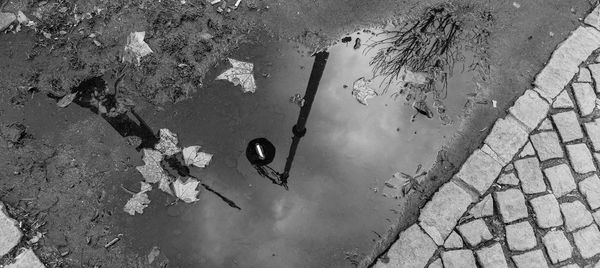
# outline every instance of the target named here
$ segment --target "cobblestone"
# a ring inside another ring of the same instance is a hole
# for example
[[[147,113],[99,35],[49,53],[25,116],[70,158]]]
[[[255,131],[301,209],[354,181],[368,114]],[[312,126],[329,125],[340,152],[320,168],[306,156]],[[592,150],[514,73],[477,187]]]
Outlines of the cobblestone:
[[[428,268],[444,268],[442,262],[443,261],[439,258],[438,258],[429,265]]]
[[[430,237],[421,230],[417,224],[416,223],[401,233],[396,243],[392,245],[387,254],[390,262],[384,263],[379,260],[374,267],[396,267],[419,268],[425,267],[431,257],[437,248],[437,247]]]
[[[515,161],[514,164],[517,171],[518,177],[520,180],[522,188],[524,193],[529,194],[540,193],[546,191],[546,187],[541,170],[539,165],[539,161],[535,157],[527,158]]]
[[[548,267],[546,260],[544,257],[543,252],[540,250],[535,250],[520,255],[516,255],[512,256],[512,258],[518,268],[543,268]]]
[[[551,160],[549,159],[561,158],[565,156],[559,142],[558,135],[554,132],[542,132],[531,136],[531,141],[537,152],[538,157],[542,161]]]
[[[521,124],[513,117],[509,115],[502,119],[498,119],[494,125],[491,131],[484,141],[498,156],[506,162],[509,162],[514,156],[525,144],[528,138],[528,133]]]
[[[564,217],[566,229],[570,232],[577,230],[577,229],[585,227],[593,223],[593,219],[591,214],[586,208],[580,201],[575,201],[573,202],[568,202],[560,204],[561,211]]]
[[[482,242],[487,241],[493,238],[493,237],[484,221],[479,219],[463,224],[457,227],[458,230],[466,242],[471,246],[476,246]]]
[[[578,66],[600,45],[600,32],[587,27],[578,27],[553,53],[547,64],[536,77],[534,83],[537,88],[536,90],[545,98],[550,101],[557,95],[579,70]]]
[[[573,234],[574,241],[582,257],[586,259],[593,257],[595,255],[600,253],[600,232],[595,224],[593,224],[581,230],[574,233]]]
[[[531,143],[532,142],[527,142],[527,143],[519,155],[519,157],[524,158],[524,157],[533,156],[535,155],[535,151]]]
[[[600,120],[596,119],[596,120],[584,124],[587,134],[592,144],[594,151],[600,151]]]
[[[534,248],[537,244],[533,229],[530,224],[526,221],[505,226],[505,230],[506,234],[506,239],[510,250],[517,251],[521,251],[528,250]]]
[[[600,225],[600,210],[595,212],[594,211],[593,216],[595,221],[597,225]]]
[[[570,259],[572,256],[572,247],[570,243],[567,239],[563,231],[549,231],[542,239],[544,245],[552,263],[554,264]]]
[[[585,82],[590,83],[594,82],[592,80],[591,74],[588,68],[584,67],[580,67],[577,81],[580,82]]]
[[[431,237],[437,245],[442,245],[444,240],[451,232],[454,228],[459,218],[466,212],[468,207],[473,201],[471,196],[461,188],[453,182],[449,182],[442,186],[439,191],[435,193],[431,201],[429,201],[421,211],[419,218],[420,225]]]
[[[15,220],[9,217],[6,211],[4,204],[0,201],[0,258],[6,254],[14,248],[19,242],[22,236],[21,232],[17,226],[19,224]]]
[[[569,109],[574,108],[574,105],[566,90],[563,90],[556,98],[552,106],[554,108],[564,109],[569,108]]]
[[[567,152],[573,168],[575,172],[582,174],[588,173],[596,170],[590,151],[584,143],[578,144],[566,145]]]
[[[459,234],[454,231],[448,236],[444,244],[444,248],[449,249],[455,249],[462,248],[464,244],[462,239]]]
[[[553,128],[552,124],[550,120],[546,118],[547,119],[544,119],[538,128],[538,129],[543,131],[544,130],[553,130]]]
[[[441,254],[443,262],[444,268],[477,268],[473,252],[470,250],[454,250],[452,251],[446,251]]]
[[[514,186],[519,185],[519,180],[514,173],[510,173],[506,174],[501,174],[497,182],[502,185],[510,185]]]
[[[600,208],[600,180],[596,174],[595,174],[579,182],[579,190],[585,197],[588,204],[590,208],[594,210]]]
[[[600,30],[600,7],[595,7],[597,8],[593,9],[591,13],[587,15],[585,19],[584,18],[584,23],[596,28]]]
[[[482,248],[476,251],[477,259],[480,265],[484,268],[509,268],[506,261],[503,250],[500,244],[496,242],[492,246]]]
[[[487,191],[502,169],[502,165],[492,158],[492,157],[480,150],[476,150],[465,162],[458,173],[455,176],[474,188],[482,195]]]
[[[528,216],[527,208],[525,204],[525,199],[523,195],[519,190],[514,189],[510,189],[505,191],[495,192],[495,196],[494,198],[496,202],[504,223],[508,223],[524,218]]]
[[[577,119],[577,116],[574,111],[565,112],[559,113],[552,115],[553,120],[557,127],[560,135],[563,142],[567,142],[583,138],[583,134],[581,128]]]
[[[478,203],[469,210],[468,214],[474,218],[476,218],[475,219],[494,215],[493,199],[491,194],[488,194]]]
[[[543,99],[533,90],[526,90],[523,95],[516,100],[513,106],[509,108],[509,112],[517,119],[523,123],[524,125],[528,127],[530,131],[536,128],[539,123],[545,118],[549,109],[549,104]]]
[[[596,92],[600,92],[600,88],[598,86],[600,83],[600,64],[592,64],[588,66],[588,67],[591,72],[594,82],[595,80],[596,88]]]
[[[42,263],[31,249],[27,249],[22,252],[15,258],[15,262],[11,264],[6,266],[5,268],[45,268],[44,264]]]
[[[573,90],[579,109],[581,115],[586,116],[590,115],[593,111],[595,107],[596,95],[593,88],[592,88],[591,84],[587,83],[573,83],[572,86]]]
[[[576,189],[577,187],[573,176],[569,167],[565,164],[559,164],[559,165],[547,168],[544,171],[544,173],[548,179],[554,195],[558,198]]]
[[[561,214],[558,202],[555,197],[551,194],[547,194],[530,200],[532,206],[536,217],[536,221],[537,225],[541,228],[548,228],[560,226],[563,224],[563,220]]]

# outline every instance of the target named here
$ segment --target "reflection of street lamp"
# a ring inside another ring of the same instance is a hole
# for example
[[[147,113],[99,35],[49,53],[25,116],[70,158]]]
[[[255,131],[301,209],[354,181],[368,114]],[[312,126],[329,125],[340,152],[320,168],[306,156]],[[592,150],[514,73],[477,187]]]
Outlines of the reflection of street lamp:
[[[282,186],[288,189],[287,182],[297,148],[301,138],[305,135],[307,130],[305,126],[323,73],[328,59],[329,53],[325,51],[315,53],[315,59],[304,98],[304,103],[301,107],[300,113],[297,122],[292,129],[293,137],[283,173],[279,173],[267,165],[273,161],[275,154],[275,148],[271,142],[264,138],[255,139],[249,142],[246,151],[246,155],[251,164],[256,168],[259,174],[269,179],[274,183]]]

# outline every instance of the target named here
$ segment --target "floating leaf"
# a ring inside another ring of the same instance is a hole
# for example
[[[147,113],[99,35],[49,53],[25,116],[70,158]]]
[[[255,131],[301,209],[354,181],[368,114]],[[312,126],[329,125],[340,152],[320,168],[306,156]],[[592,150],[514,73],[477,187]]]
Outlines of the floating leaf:
[[[189,178],[184,184],[179,177],[173,184],[174,192],[175,192],[175,196],[187,203],[191,203],[197,201],[198,201],[197,196],[199,192],[196,189],[199,183],[196,179]]]
[[[190,147],[185,147],[183,150],[183,155],[184,161],[186,166],[191,166],[191,165],[202,168],[206,167],[212,159],[213,155],[199,151],[201,147],[199,146],[188,146]]]
[[[155,149],[162,153],[163,155],[170,156],[177,153],[181,151],[181,149],[177,146],[178,142],[178,139],[176,134],[172,132],[168,129],[160,129],[159,134],[160,138],[159,142],[155,145]]]
[[[123,210],[127,213],[131,215],[135,215],[135,213],[141,214],[143,213],[143,209],[147,207],[150,201],[146,193],[152,189],[151,185],[145,182],[141,182],[141,191],[137,193],[132,195],[132,196],[125,205]]]
[[[170,185],[172,181],[170,177],[166,176],[162,177],[161,177],[158,188],[164,192],[165,192],[171,195],[174,195],[170,187]]]
[[[145,164],[144,166],[137,166],[136,168],[141,174],[144,178],[146,182],[151,183],[155,183],[160,182],[164,180],[169,180],[168,174],[164,170],[160,165],[160,161],[162,161],[163,155],[158,151],[147,149],[142,150],[144,153],[143,160]]]
[[[376,96],[378,96],[377,92],[368,86],[372,83],[371,80],[366,79],[362,77],[358,79],[353,83],[352,97],[353,96],[356,98],[358,102],[364,105],[368,105],[367,100]]]
[[[66,107],[73,102],[77,95],[77,92],[75,93],[68,94],[63,97],[57,102],[57,106],[61,108],[65,108]]]
[[[142,159],[143,160],[145,164],[154,164],[159,165],[162,160],[163,160],[163,156],[161,152],[155,150],[149,149],[143,149],[143,151],[144,155]]]
[[[240,85],[242,86],[242,90],[244,93],[249,92],[254,93],[256,89],[256,85],[255,80],[253,74],[253,63],[244,62],[229,58],[229,62],[231,63],[232,67],[221,74],[215,79],[220,80],[227,80],[233,83],[235,86]]]
[[[139,66],[140,64],[140,59],[145,56],[153,52],[149,46],[144,40],[145,36],[145,32],[131,32],[127,39],[127,43],[124,49],[124,54],[122,60],[123,62],[127,62],[134,63]]]

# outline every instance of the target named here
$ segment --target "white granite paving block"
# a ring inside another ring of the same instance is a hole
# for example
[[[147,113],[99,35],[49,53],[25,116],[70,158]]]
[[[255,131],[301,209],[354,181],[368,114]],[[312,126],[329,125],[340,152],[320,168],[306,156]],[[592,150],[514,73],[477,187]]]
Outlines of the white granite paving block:
[[[563,41],[553,53],[550,59],[546,65],[536,77],[534,83],[537,88],[536,90],[545,98],[550,102],[562,90],[579,70],[578,66],[589,57],[593,51],[600,46],[600,32],[592,28],[586,27],[578,27],[564,42]]]
[[[494,202],[491,194],[488,194],[478,203],[469,210],[468,215],[469,215],[476,219],[489,216],[493,216],[494,212],[493,202]]]
[[[580,67],[577,81],[580,82],[585,82],[589,83],[593,82],[592,79],[591,74],[588,68],[584,67]]]
[[[464,246],[462,238],[454,230],[448,237],[445,242],[444,244],[444,248],[449,249],[456,249],[461,248]]]
[[[567,145],[566,148],[571,164],[575,172],[582,174],[594,171],[596,170],[595,167],[592,156],[587,146],[583,143],[569,145]]]
[[[15,262],[4,267],[7,268],[45,268],[44,264],[42,263],[31,249],[27,249],[22,252],[15,258]]]
[[[549,108],[549,104],[543,99],[533,90],[526,90],[523,95],[516,100],[513,106],[509,108],[509,112],[517,119],[523,123],[524,125],[528,127],[530,131],[536,128],[539,123],[545,118],[548,112]]]
[[[473,201],[471,195],[465,191],[453,182],[449,182],[444,185],[435,193],[433,197],[425,206],[421,211],[419,218],[420,225],[431,237],[437,245],[442,245],[446,237],[451,233],[460,217],[466,212],[468,207]]]
[[[537,244],[535,235],[533,229],[529,223],[530,222],[525,221],[509,225],[506,225],[505,229],[506,235],[506,240],[508,244],[510,250],[517,251],[521,251],[528,250],[534,248]]]
[[[550,131],[552,132],[541,132],[530,137],[532,143],[536,150],[539,157],[541,161],[544,161],[557,158],[562,158],[564,155],[563,150],[560,145],[559,141],[558,136],[556,132]]]
[[[528,139],[528,135],[529,131],[526,130],[522,124],[517,121],[518,120],[509,115],[502,119],[498,119],[494,125],[491,131],[484,141],[495,153],[507,163],[513,158],[520,149],[524,146]]]
[[[4,204],[0,201],[0,258],[6,254],[14,248],[19,242],[22,236],[20,229],[18,227],[18,222],[8,216]]]
[[[502,168],[501,164],[499,163],[486,153],[478,149],[473,152],[465,162],[456,176],[458,178],[478,191],[480,195],[484,194],[489,188],[497,177]]]
[[[413,224],[413,225],[401,233],[397,241],[392,245],[387,254],[389,258],[389,262],[385,263],[379,260],[374,267],[396,267],[419,268],[425,267],[429,260],[433,255],[437,247],[430,237],[421,230],[417,224]]]
[[[582,257],[586,259],[590,258],[600,253],[600,232],[598,229],[597,225],[593,224],[574,233],[573,234],[574,242]]]
[[[442,265],[442,260],[439,258],[438,258],[429,265],[428,268],[444,268],[443,263]]]
[[[538,128],[538,130],[544,131],[545,130],[553,130],[553,127],[551,121],[547,118],[545,119],[544,119]]]
[[[600,151],[600,120],[596,119],[596,120],[584,124],[587,134],[592,144],[594,151]]]
[[[540,193],[546,191],[546,187],[541,170],[539,165],[539,161],[535,157],[527,158],[515,161],[514,164],[524,193],[529,194]]]
[[[595,221],[597,225],[600,225],[600,210],[599,210],[595,212],[594,211],[593,216]]]
[[[596,209],[600,208],[600,180],[596,174],[593,175],[579,182],[579,190],[585,197],[588,204],[592,210],[596,210]]]
[[[533,156],[535,155],[535,151],[531,143],[532,142],[527,142],[527,143],[519,155],[519,157],[524,158],[524,157]]]
[[[588,67],[591,72],[593,79],[595,82],[595,89],[597,93],[600,93],[600,64],[592,64],[588,66]]]
[[[476,246],[480,243],[492,239],[493,237],[484,221],[479,219],[463,224],[457,227],[458,230],[464,239],[468,244],[472,246]]]
[[[587,226],[593,223],[593,218],[591,214],[587,209],[581,202],[577,200],[573,202],[567,202],[560,204],[561,211],[564,217],[566,229],[567,231],[571,232],[576,230]]]
[[[494,200],[496,201],[498,209],[502,218],[504,223],[509,223],[519,219],[526,218],[528,215],[527,208],[525,203],[525,199],[523,195],[520,190],[514,189],[507,189],[509,190],[495,192]]]
[[[590,115],[594,110],[596,101],[596,95],[593,88],[592,88],[591,84],[587,83],[573,83],[572,86],[573,90],[579,109],[581,115],[586,116]]]
[[[537,225],[541,228],[548,228],[562,226],[563,222],[558,202],[552,193],[529,200],[532,206],[536,217],[536,221]]]
[[[583,138],[583,133],[580,126],[578,121],[577,116],[574,111],[565,112],[559,113],[552,115],[553,120],[557,127],[563,142],[567,142]]]
[[[593,27],[599,30],[600,30],[600,6],[595,7],[590,14],[588,14],[584,20],[584,23]]]
[[[506,261],[503,250],[499,243],[495,243],[489,247],[485,247],[478,250],[476,252],[478,263],[484,268],[509,268]]]
[[[455,250],[451,251],[442,252],[441,255],[443,262],[444,268],[477,268],[474,256],[472,250]]]
[[[575,179],[574,178],[569,167],[565,164],[559,164],[559,165],[547,168],[544,171],[544,173],[548,179],[554,195],[558,198],[576,189]]]
[[[542,241],[544,245],[552,263],[554,264],[570,259],[572,256],[572,247],[570,243],[567,239],[563,231],[558,230],[550,231],[543,236]]]
[[[512,255],[512,259],[517,267],[518,268],[544,268],[548,267],[548,265],[542,251],[540,250],[535,250],[523,254],[517,255]]]
[[[574,108],[574,104],[568,94],[566,90],[563,90],[556,98],[553,103],[552,106],[554,108],[565,109],[570,108]]]
[[[505,174],[502,174],[497,181],[498,184],[505,185],[509,185],[514,186],[519,185],[519,180],[514,173],[509,173]]]

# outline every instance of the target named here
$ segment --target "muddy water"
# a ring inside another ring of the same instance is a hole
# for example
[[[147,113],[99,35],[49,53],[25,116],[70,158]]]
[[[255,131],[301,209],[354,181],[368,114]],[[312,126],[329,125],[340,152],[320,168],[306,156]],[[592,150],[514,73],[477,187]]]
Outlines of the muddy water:
[[[414,123],[410,121],[414,111],[411,107],[388,96],[382,96],[369,100],[369,106],[360,105],[350,94],[353,81],[362,76],[372,76],[368,63],[370,57],[344,43],[330,49],[330,56],[307,125],[307,134],[300,142],[290,175],[289,192],[261,177],[246,159],[244,152],[248,140],[264,136],[276,145],[277,153],[271,168],[282,172],[292,138],[292,128],[298,117],[299,107],[289,102],[289,97],[297,93],[304,94],[313,61],[308,51],[292,43],[259,40],[256,44],[246,46],[233,54],[232,58],[254,62],[258,88],[255,94],[242,94],[239,88],[229,83],[211,80],[228,66],[224,64],[209,75],[205,86],[192,99],[160,112],[142,114],[151,126],[168,128],[178,134],[182,145],[200,145],[215,156],[208,169],[191,171],[239,205],[241,210],[233,209],[209,192],[202,192],[198,203],[191,205],[179,204],[170,208],[153,203],[143,215],[129,218],[127,223],[135,227],[131,232],[144,246],[158,245],[177,266],[186,267],[330,267],[350,265],[345,253],[364,253],[398,216],[393,210],[398,202],[382,196],[381,192],[384,182],[396,171],[413,172],[419,164],[429,169],[446,137],[456,130],[456,125],[443,126],[438,118],[427,119],[419,115]],[[471,90],[469,73],[454,75],[449,84],[448,114],[456,121],[465,101],[465,94]],[[161,200],[162,192],[150,197]]]
[[[313,62],[310,52],[294,43],[259,39],[235,52],[231,57],[254,63],[258,88],[255,94],[243,94],[240,89],[225,81],[214,81],[215,76],[230,66],[223,64],[209,73],[206,83],[190,100],[168,107],[163,111],[141,111],[140,115],[156,131],[160,128],[167,128],[178,134],[182,146],[201,145],[205,151],[215,155],[208,169],[192,169],[191,173],[240,206],[241,210],[233,209],[211,192],[203,191],[197,203],[166,206],[166,195],[156,190],[149,195],[152,202],[142,215],[132,217],[124,213],[120,216],[128,243],[145,255],[152,246],[159,246],[176,267],[337,267],[350,265],[347,255],[366,253],[378,238],[401,214],[395,211],[398,201],[382,196],[383,183],[398,171],[413,174],[419,164],[426,169],[431,167],[441,146],[456,130],[458,124],[443,125],[439,117],[428,119],[420,115],[411,123],[415,110],[401,100],[385,95],[368,100],[368,106],[358,103],[351,94],[352,83],[358,78],[372,76],[369,64],[370,54],[352,48],[352,43],[337,45],[329,49],[330,55],[306,126],[307,132],[300,142],[290,174],[288,191],[259,175],[245,158],[246,143],[255,138],[266,137],[276,146],[275,159],[269,166],[282,173],[293,136],[292,128],[296,122],[300,108],[288,100],[295,94],[304,94]],[[471,73],[455,72],[448,84],[447,114],[457,122],[468,93],[472,91]],[[64,123],[82,120],[81,107],[70,106],[63,112],[52,113]],[[142,180],[141,175],[133,172],[135,182]],[[373,87],[380,91],[376,80]],[[44,129],[43,121],[37,128]]]

